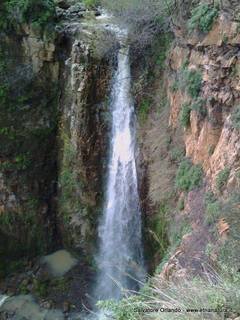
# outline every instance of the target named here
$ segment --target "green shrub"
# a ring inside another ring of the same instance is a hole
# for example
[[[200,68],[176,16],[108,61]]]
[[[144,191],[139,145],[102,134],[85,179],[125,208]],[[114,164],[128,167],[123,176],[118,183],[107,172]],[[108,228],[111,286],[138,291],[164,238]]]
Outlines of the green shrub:
[[[179,200],[178,205],[178,210],[182,211],[183,209],[184,211],[185,206],[185,202],[183,198]]]
[[[233,126],[235,129],[240,130],[240,106],[238,106],[233,112],[231,118]]]
[[[206,247],[205,249],[205,253],[208,257],[212,257],[211,256],[214,251],[214,245],[210,242],[209,242]]]
[[[9,89],[7,85],[6,84],[2,84],[1,86],[0,84],[0,104],[4,105],[6,102],[8,97],[9,91]]]
[[[34,279],[33,286],[34,293],[39,297],[42,298],[46,298],[47,294],[48,296],[49,288],[49,282],[48,280],[44,280]]]
[[[158,38],[159,38],[158,41],[157,52],[153,54],[156,58],[156,64],[159,68],[160,70],[164,69],[165,65],[165,62],[167,57],[168,51],[172,42],[173,38],[171,33],[162,33],[164,34],[160,34]]]
[[[118,302],[112,300],[110,301],[101,302],[98,306],[109,312],[112,318],[118,320],[141,320],[145,319],[168,320],[188,320],[211,319],[208,312],[192,312],[190,317],[189,309],[194,310],[207,309],[219,310],[219,312],[215,312],[212,319],[219,320],[223,319],[223,312],[220,311],[224,309],[230,310],[226,314],[226,319],[230,313],[239,314],[240,303],[239,302],[239,293],[240,278],[236,271],[231,269],[227,271],[221,270],[219,275],[213,270],[210,275],[205,277],[205,280],[198,277],[188,280],[184,280],[179,283],[175,282],[163,283],[157,276],[146,285],[144,292],[140,291],[137,295],[126,298]],[[161,308],[172,310],[176,310],[181,309],[181,312],[160,312]],[[220,281],[213,281],[212,278],[218,280]]]
[[[139,112],[138,111],[140,122],[142,122],[142,123],[146,121],[148,114],[150,109],[151,103],[150,99],[146,98],[144,99],[143,99],[140,105]]]
[[[230,171],[230,169],[229,168],[225,168],[219,172],[216,179],[216,186],[219,191],[223,190],[222,189],[225,185],[229,177]]]
[[[217,220],[220,216],[220,206],[218,201],[217,201],[207,204],[205,215],[205,222],[210,225],[216,222]]]
[[[190,119],[191,109],[190,104],[186,103],[182,106],[179,116],[180,125],[185,128],[187,128],[190,124]]]
[[[31,160],[29,154],[20,154],[13,158],[14,159],[2,161],[0,164],[0,170],[5,171],[14,170],[18,171],[25,170],[30,167],[31,163]]]
[[[199,95],[201,90],[202,84],[202,76],[200,71],[196,70],[186,70],[184,73],[184,78],[186,85],[186,90],[189,95],[193,98],[197,98]]]
[[[98,0],[83,0],[83,2],[87,8],[91,9],[97,7],[100,3],[100,1]]]
[[[185,155],[185,151],[182,149],[176,147],[174,148],[170,151],[170,155],[171,161],[175,162],[179,163],[178,162],[182,161]]]
[[[207,205],[216,201],[217,201],[217,199],[213,192],[211,191],[205,193],[204,202],[205,206],[207,206]]]
[[[168,219],[167,217],[169,209],[166,203],[167,202],[164,202],[160,204],[158,214],[156,214],[150,224],[149,232],[152,236],[153,239],[155,243],[154,248],[155,246],[154,251],[159,251],[159,252],[162,257],[165,253],[168,246],[167,227],[168,223]]]
[[[170,249],[164,256],[161,260],[160,264],[156,267],[155,272],[155,274],[160,274],[162,271],[164,266],[169,260],[171,256],[171,254]]]
[[[189,160],[186,160],[182,161],[178,169],[176,177],[176,185],[178,189],[185,191],[189,191],[195,188],[200,186],[202,182],[202,176],[203,174],[202,169],[200,165],[192,165],[192,164]]]
[[[197,108],[200,106],[201,109],[201,104],[205,103],[199,99],[197,99],[200,93],[202,86],[202,75],[200,71],[201,70],[190,69],[189,71],[188,66],[189,64],[187,59],[186,61],[184,61],[183,65],[178,74],[178,76],[172,86],[172,91],[176,91],[179,89],[184,92],[188,92],[186,93],[192,98],[196,99],[195,103],[197,103]]]
[[[142,319],[139,314],[138,309],[143,309],[145,304],[141,303],[141,299],[140,297],[136,295],[132,295],[132,296],[123,299],[118,302],[115,300],[99,301],[97,304],[98,307],[105,312],[106,312],[107,318],[111,319],[113,314],[114,315],[114,319],[119,320],[138,320]]]
[[[220,250],[219,255],[219,259],[221,264],[227,265],[230,270],[233,266],[239,269],[240,267],[240,239],[239,235],[240,225],[239,213],[240,201],[240,195],[237,189],[237,191],[229,196],[221,205],[221,217],[228,223],[230,227],[230,231],[227,238]]]
[[[207,4],[200,4],[195,8],[193,9],[191,13],[191,17],[188,23],[188,28],[191,33],[194,29],[198,29],[200,31],[205,32],[209,32],[212,28],[213,24],[215,20],[218,15],[218,9],[215,7],[211,6]]]
[[[70,216],[72,212],[78,212],[82,210],[82,206],[79,195],[81,193],[82,183],[78,176],[76,169],[77,153],[76,148],[72,144],[69,136],[66,132],[61,132],[61,136],[63,145],[63,157],[61,165],[61,170],[59,175],[59,179],[60,195],[59,194],[60,211],[64,223],[68,224],[69,222]]]
[[[205,117],[207,114],[207,110],[205,106],[206,102],[206,100],[201,98],[198,98],[196,99],[192,102],[191,109],[197,111],[199,115],[202,115],[200,116]]]
[[[177,247],[181,244],[183,236],[191,232],[192,231],[192,227],[190,223],[188,218],[184,217],[183,217],[175,224],[171,224],[169,228],[169,239],[170,243],[169,252],[171,252],[171,254],[173,254]]]
[[[174,92],[178,91],[179,87],[179,81],[176,79],[173,83],[171,87],[170,88],[172,92]]]
[[[32,23],[36,26],[41,28],[45,26],[53,20],[56,16],[55,11],[55,5],[53,0],[5,0],[4,4],[5,12],[5,19],[12,25],[17,22],[18,24],[23,22],[28,23]]]

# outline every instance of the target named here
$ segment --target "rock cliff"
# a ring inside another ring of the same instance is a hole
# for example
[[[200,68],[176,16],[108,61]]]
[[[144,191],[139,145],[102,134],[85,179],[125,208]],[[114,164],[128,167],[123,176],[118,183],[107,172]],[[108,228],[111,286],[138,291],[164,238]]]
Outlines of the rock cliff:
[[[161,276],[165,279],[185,279],[192,275],[204,273],[203,265],[208,265],[219,258],[222,246],[230,241],[232,235],[231,230],[231,204],[228,212],[221,207],[229,203],[231,196],[239,192],[240,147],[239,142],[239,40],[238,23],[235,19],[236,12],[221,9],[209,33],[196,31],[190,32],[186,28],[186,22],[180,27],[175,30],[173,41],[167,56],[165,71],[155,72],[155,81],[151,88],[152,97],[149,104],[148,115],[139,129],[140,143],[142,162],[146,175],[144,183],[145,189],[143,204],[147,202],[145,234],[151,245],[145,249],[152,252],[150,262],[156,264],[162,260],[159,270],[162,270]],[[141,114],[144,103],[144,97],[140,97],[138,104],[139,119],[141,120]],[[196,184],[194,189],[190,185],[190,181]],[[162,225],[157,224],[160,219]],[[167,226],[164,232],[163,225]],[[212,200],[208,199],[211,194]],[[209,255],[210,246],[212,251]]]
[[[4,273],[9,267],[9,261],[25,256],[30,257],[49,252],[63,245],[85,252],[90,260],[96,233],[96,226],[103,196],[103,182],[109,122],[108,107],[107,101],[108,97],[109,83],[114,66],[114,44],[111,32],[104,29],[104,23],[95,19],[96,11],[87,11],[84,6],[73,3],[65,8],[57,8],[57,16],[54,29],[45,27],[37,28],[31,23],[19,23],[11,28],[11,33],[1,32],[1,140],[3,147],[1,151],[1,199],[0,214],[1,223],[0,230],[2,239],[0,251],[6,264],[2,266]]]

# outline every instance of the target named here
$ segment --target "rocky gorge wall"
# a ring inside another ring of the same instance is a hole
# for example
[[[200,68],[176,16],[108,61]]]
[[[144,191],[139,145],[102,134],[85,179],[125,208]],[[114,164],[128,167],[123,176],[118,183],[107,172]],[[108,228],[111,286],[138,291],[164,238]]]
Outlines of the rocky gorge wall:
[[[194,163],[201,163],[206,174],[212,186],[216,191],[216,178],[219,172],[226,168],[230,168],[228,186],[234,188],[237,183],[237,172],[239,169],[239,155],[240,147],[238,137],[239,133],[234,121],[232,114],[238,111],[239,99],[239,43],[238,22],[232,21],[232,17],[226,13],[222,13],[209,33],[205,36],[200,37],[196,35],[179,39],[179,43],[175,46],[169,58],[169,65],[172,71],[171,77],[168,84],[171,113],[169,123],[173,127],[178,126],[179,113],[183,104],[196,102],[179,90],[172,92],[172,80],[181,77],[181,68],[187,60],[189,70],[198,70],[201,74],[202,84],[199,95],[202,100],[202,105],[191,112],[189,125],[185,130],[184,135],[184,139],[186,147],[186,155],[192,159]]]
[[[29,26],[25,25],[20,29],[14,31],[10,34],[1,33],[1,163],[1,237],[4,239],[1,244],[2,263],[13,257],[18,258],[23,255],[30,255],[40,251],[50,250],[58,244],[56,222],[56,205],[55,198],[57,190],[57,130],[58,70],[59,64],[56,60],[54,44],[48,41],[44,41],[40,36],[33,33]]]
[[[172,280],[186,279],[197,274],[204,274],[207,266],[214,264],[223,253],[221,248],[230,246],[235,227],[239,226],[237,214],[239,203],[236,199],[229,205],[231,197],[238,195],[240,188],[239,172],[240,166],[239,121],[239,23],[237,17],[237,4],[223,4],[224,10],[219,10],[217,18],[209,31],[202,32],[196,29],[190,33],[186,21],[179,27],[174,29],[174,39],[168,52],[165,66],[160,73],[155,73],[155,80],[150,90],[151,95],[147,115],[138,130],[143,168],[147,174],[143,183],[145,191],[142,201],[147,204],[145,212],[145,236],[152,245],[146,247],[146,251],[151,252],[150,267],[153,263],[153,270],[161,262],[157,271],[163,279]],[[145,99],[141,97],[137,105],[140,121]]]
[[[109,118],[108,101],[109,88],[113,67],[113,57],[103,56],[98,56],[90,41],[82,40],[81,30],[72,36],[73,41],[70,54],[63,72],[62,77],[63,89],[60,103],[62,110],[60,129],[60,145],[62,145],[60,151],[61,157],[60,161],[59,184],[59,216],[63,221],[63,228],[66,239],[70,246],[75,248],[82,249],[89,255],[94,250],[94,239],[96,239],[96,230],[99,214],[102,207],[106,160],[108,141]]]
[[[15,269],[15,261],[23,257],[31,257],[53,251],[63,245],[87,254],[90,260],[96,233],[97,215],[102,203],[102,192],[109,121],[107,102],[109,82],[113,68],[114,56],[112,49],[114,42],[106,48],[106,42],[112,37],[101,27],[96,30],[95,11],[87,11],[84,6],[73,3],[63,8],[57,7],[57,17],[58,25],[55,29],[37,28],[32,24],[20,23],[13,27],[9,33],[1,31],[1,143],[3,147],[1,151],[1,203],[0,216],[1,222],[0,231],[1,241],[0,248],[2,273],[11,272],[11,264]]]

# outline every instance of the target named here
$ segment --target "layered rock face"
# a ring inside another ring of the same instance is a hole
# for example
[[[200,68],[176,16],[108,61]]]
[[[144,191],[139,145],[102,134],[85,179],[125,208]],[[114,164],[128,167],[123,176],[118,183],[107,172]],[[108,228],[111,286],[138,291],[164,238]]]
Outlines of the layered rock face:
[[[147,241],[146,253],[150,253],[149,265],[155,267],[164,259],[167,263],[159,269],[163,280],[178,280],[205,273],[202,266],[211,264],[207,248],[212,247],[216,248],[213,258],[215,264],[221,247],[231,236],[231,226],[225,218],[230,210],[221,214],[219,203],[226,203],[232,195],[238,193],[240,185],[239,102],[240,95],[239,86],[239,33],[238,24],[236,20],[237,10],[233,12],[233,8],[237,8],[238,3],[229,3],[229,7],[224,3],[224,10],[220,10],[210,32],[187,31],[185,19],[181,27],[176,28],[172,45],[168,53],[165,70],[159,74],[155,74],[155,80],[147,94],[152,95],[152,100],[147,117],[144,123],[139,126],[139,135],[141,159],[146,178],[142,180],[142,199],[145,215],[145,234]],[[202,168],[202,183],[190,190],[178,189],[176,181],[180,166],[189,161],[197,168]],[[210,194],[214,199],[209,202],[215,204],[215,213],[209,209],[206,198]],[[141,112],[141,101],[138,106]]]
[[[173,92],[172,87],[175,80],[181,78],[184,62],[188,64],[187,69],[200,72],[202,81],[199,97],[202,99],[199,106],[192,110],[190,116],[190,126],[184,130],[184,139],[186,147],[186,155],[192,159],[194,163],[198,163],[202,165],[206,174],[210,181],[212,187],[215,188],[216,182],[216,178],[220,171],[226,168],[230,169],[229,179],[233,189],[233,182],[239,169],[239,161],[240,145],[238,140],[239,132],[232,120],[233,116],[231,114],[237,111],[240,96],[239,79],[239,72],[238,72],[240,60],[238,47],[239,43],[238,23],[234,21],[232,16],[226,13],[222,13],[219,17],[212,29],[208,34],[204,35],[195,34],[189,37],[186,36],[179,39],[177,45],[173,48],[169,58],[169,63],[171,70],[171,77],[169,77],[168,92],[170,103],[171,112],[169,122],[170,126],[174,128],[179,125],[179,115],[184,104],[189,104],[196,103],[196,99],[194,99],[181,90]]]
[[[2,32],[1,37],[1,143],[1,220],[0,233],[4,240],[1,244],[2,261],[24,255],[30,255],[39,252],[52,249],[60,240],[57,235],[56,220],[57,166],[57,116],[58,112],[57,103],[59,94],[58,89],[59,64],[57,60],[54,43],[43,39],[28,26],[24,25],[21,29],[14,30],[8,35]]]
[[[96,28],[95,13],[88,12],[88,20],[82,21],[78,16],[86,13],[86,9],[72,5],[59,9],[61,17],[55,31],[43,30],[36,30],[32,24],[20,24],[8,34],[2,32],[1,37],[1,108],[1,149],[0,200],[0,236],[3,240],[0,245],[1,260],[7,262],[6,255],[10,260],[23,256],[33,256],[51,251],[64,244],[76,249],[89,250],[96,235],[95,229],[98,211],[102,203],[102,187],[107,143],[108,123],[107,97],[113,64],[112,45],[107,46],[107,40],[112,37],[101,27]]]
[[[109,120],[108,100],[109,88],[113,65],[113,56],[106,55],[101,53],[101,45],[99,42],[99,48],[94,48],[93,41],[98,45],[98,36],[103,36],[104,31],[98,31],[98,35],[92,35],[93,39],[83,41],[83,35],[80,24],[78,30],[75,25],[74,35],[71,35],[72,42],[70,48],[68,57],[65,62],[62,75],[62,96],[60,101],[61,115],[61,122],[59,134],[62,148],[60,152],[59,193],[59,216],[63,221],[63,229],[64,237],[71,246],[80,249],[84,249],[89,253],[93,247],[93,241],[96,237],[96,228],[102,204],[104,187],[103,182],[105,171],[105,162],[107,153]]]

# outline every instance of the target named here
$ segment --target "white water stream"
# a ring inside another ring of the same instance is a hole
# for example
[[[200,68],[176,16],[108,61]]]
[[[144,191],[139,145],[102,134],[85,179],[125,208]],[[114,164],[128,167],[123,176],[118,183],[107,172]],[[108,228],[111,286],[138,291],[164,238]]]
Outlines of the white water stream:
[[[144,275],[141,226],[141,212],[139,203],[138,186],[135,156],[135,122],[134,107],[130,91],[131,87],[131,80],[129,60],[129,48],[122,44],[118,54],[118,66],[113,81],[111,97],[112,126],[109,163],[105,206],[102,220],[99,227],[99,232],[100,246],[97,261],[99,271],[95,293],[98,300],[113,299],[120,299],[122,296],[122,289],[135,290],[139,289],[139,281],[143,280]],[[122,43],[123,32],[119,37]]]

